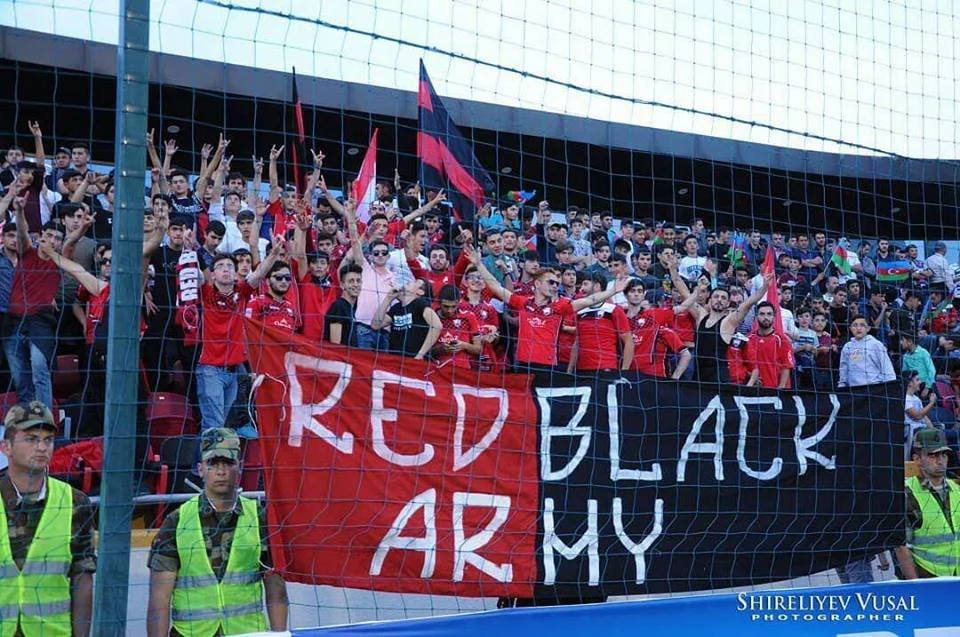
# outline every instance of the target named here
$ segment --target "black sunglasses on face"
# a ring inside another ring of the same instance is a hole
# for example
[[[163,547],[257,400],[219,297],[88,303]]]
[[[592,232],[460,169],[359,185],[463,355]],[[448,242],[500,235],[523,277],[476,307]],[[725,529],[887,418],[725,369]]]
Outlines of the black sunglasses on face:
[[[289,275],[275,275],[271,277],[272,279],[279,281],[289,281],[293,278]]]

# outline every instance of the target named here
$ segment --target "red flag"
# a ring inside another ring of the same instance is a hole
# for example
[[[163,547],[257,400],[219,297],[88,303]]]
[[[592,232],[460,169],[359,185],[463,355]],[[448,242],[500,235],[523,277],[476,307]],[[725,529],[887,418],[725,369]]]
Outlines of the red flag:
[[[528,375],[484,373],[447,366],[437,369],[413,359],[320,343],[248,319],[246,335],[251,365],[261,379],[256,397],[261,449],[265,463],[272,563],[286,581],[388,591],[477,596],[531,596],[537,579],[536,544],[539,505],[538,440],[537,415]]]
[[[773,327],[776,334],[785,337],[783,322],[778,289],[776,281],[775,270],[775,258],[773,248],[768,246],[763,263],[761,267],[761,274],[765,277],[769,274],[774,277],[772,282],[766,293],[766,300],[773,305],[775,316]],[[753,331],[756,331],[757,325],[754,320]]]
[[[377,142],[379,129],[375,129],[367,151],[365,155],[357,178],[353,184],[352,196],[357,202],[356,214],[359,220],[365,222],[369,220],[369,208],[375,199]]]

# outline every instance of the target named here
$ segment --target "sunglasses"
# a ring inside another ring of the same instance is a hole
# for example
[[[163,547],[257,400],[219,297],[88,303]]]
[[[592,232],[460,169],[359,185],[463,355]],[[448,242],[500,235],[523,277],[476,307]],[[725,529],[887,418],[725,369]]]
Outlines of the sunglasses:
[[[101,264],[111,264],[112,262],[112,258],[108,257],[106,258],[102,258],[101,260]]]
[[[546,285],[553,286],[559,286],[561,282],[558,280],[547,280],[544,282]]]
[[[289,275],[275,275],[271,277],[271,278],[277,281],[289,281],[293,278]]]
[[[372,256],[386,256],[388,255],[388,251],[382,250],[371,251]]]

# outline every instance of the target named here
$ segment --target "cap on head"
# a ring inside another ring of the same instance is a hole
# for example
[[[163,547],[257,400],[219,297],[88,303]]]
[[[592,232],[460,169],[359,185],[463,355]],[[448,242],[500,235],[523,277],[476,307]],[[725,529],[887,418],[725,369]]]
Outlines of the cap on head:
[[[929,453],[949,452],[951,449],[947,444],[946,437],[943,431],[930,427],[918,430],[915,436],[913,446],[913,451],[925,451]]]
[[[57,427],[51,411],[42,402],[35,400],[27,404],[22,403],[12,406],[7,412],[4,419],[4,427],[25,430],[40,426],[56,431]]]
[[[203,434],[200,442],[201,448],[201,460],[207,461],[217,458],[223,458],[235,462],[239,462],[240,456],[240,441],[238,436],[232,429],[224,428],[215,428],[207,430]]]

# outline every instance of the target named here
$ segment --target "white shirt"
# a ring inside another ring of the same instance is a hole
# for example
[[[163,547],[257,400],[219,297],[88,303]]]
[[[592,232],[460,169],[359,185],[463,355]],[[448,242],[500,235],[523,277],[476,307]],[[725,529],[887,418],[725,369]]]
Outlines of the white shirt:
[[[707,257],[693,256],[685,256],[680,259],[678,266],[678,271],[681,277],[688,281],[696,281],[706,265]]]
[[[920,397],[915,394],[911,395],[907,395],[905,402],[905,424],[909,425],[912,427],[923,427],[927,424],[921,420],[917,420],[910,417],[906,410],[913,409],[920,411],[924,408]]]
[[[405,251],[401,248],[390,251],[386,264],[387,269],[391,271],[394,275],[394,285],[400,287],[405,285],[414,279],[414,275],[407,263]],[[429,259],[421,254],[417,254],[417,260],[423,268],[429,271],[430,267]]]
[[[948,261],[945,256],[939,253],[935,253],[926,259],[926,268],[932,271],[931,283],[943,283],[952,279],[952,273]]]

